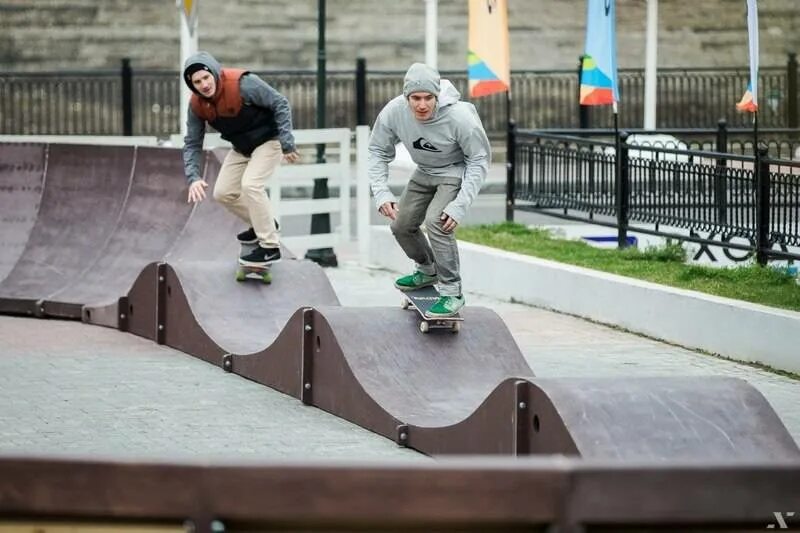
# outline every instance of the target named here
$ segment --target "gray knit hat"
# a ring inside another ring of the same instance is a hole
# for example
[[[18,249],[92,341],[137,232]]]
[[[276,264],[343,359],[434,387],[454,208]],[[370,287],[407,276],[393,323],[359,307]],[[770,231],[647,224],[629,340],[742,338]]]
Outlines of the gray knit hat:
[[[407,99],[412,93],[423,92],[432,94],[438,98],[440,91],[440,76],[437,70],[432,68],[425,64],[421,63],[413,63],[407,72],[404,81],[403,94]]]

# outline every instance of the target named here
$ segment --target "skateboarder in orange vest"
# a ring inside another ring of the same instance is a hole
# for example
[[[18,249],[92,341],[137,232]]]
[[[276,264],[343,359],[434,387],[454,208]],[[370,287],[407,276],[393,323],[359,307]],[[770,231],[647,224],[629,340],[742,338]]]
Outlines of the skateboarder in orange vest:
[[[209,53],[201,51],[189,57],[185,64],[183,79],[192,91],[183,154],[185,173],[189,183],[188,202],[200,202],[205,198],[208,185],[202,178],[200,166],[203,141],[207,123],[215,128],[233,147],[224,160],[213,191],[214,198],[251,227],[236,237],[242,243],[259,245],[252,251],[242,256],[239,261],[244,266],[263,266],[281,259],[278,229],[266,190],[267,181],[284,158],[291,164],[299,159],[292,133],[291,109],[286,98],[254,74],[242,69],[225,68]]]
[[[392,219],[391,230],[406,255],[416,263],[415,272],[396,280],[395,285],[403,291],[437,284],[441,297],[428,312],[429,316],[446,317],[456,315],[464,304],[461,283],[458,250],[454,230],[463,219],[486,179],[491,158],[491,147],[480,119],[472,104],[460,101],[460,94],[448,80],[441,80],[438,71],[426,65],[416,62],[408,70],[404,80],[403,94],[390,101],[377,117],[370,139],[368,160],[371,188],[380,213]],[[388,164],[396,157],[395,147],[400,141],[404,144],[417,167],[398,202],[388,186]],[[428,239],[419,231],[422,224],[426,226]]]

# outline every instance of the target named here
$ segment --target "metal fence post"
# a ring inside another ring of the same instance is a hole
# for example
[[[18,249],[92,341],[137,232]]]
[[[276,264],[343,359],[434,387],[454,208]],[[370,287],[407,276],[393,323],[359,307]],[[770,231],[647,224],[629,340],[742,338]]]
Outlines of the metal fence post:
[[[727,224],[727,183],[726,179],[727,173],[727,159],[723,156],[719,156],[716,161],[715,176],[715,200],[717,211],[717,223],[722,224]],[[718,125],[715,151],[720,154],[727,154],[728,139],[727,123],[725,119],[719,119]]]
[[[797,58],[795,53],[788,53],[787,72],[787,124],[789,128],[797,128],[800,123],[798,115],[798,94],[800,91],[800,87],[798,87],[798,65]]]
[[[763,266],[767,265],[770,245],[769,239],[770,213],[770,170],[768,161],[766,161],[768,154],[768,148],[765,146],[759,146],[756,151],[755,164],[756,208],[756,260],[759,265]]]
[[[617,239],[619,249],[627,247],[627,234],[629,215],[629,158],[627,140],[629,134],[626,132],[620,132],[616,139],[616,153],[615,157],[616,171],[616,193],[617,223],[618,234]]]
[[[133,136],[133,114],[132,81],[133,74],[132,73],[131,63],[129,58],[122,58],[121,77],[122,103],[122,127],[124,136]]]
[[[507,128],[507,157],[506,168],[507,172],[506,197],[506,221],[513,222],[514,218],[515,192],[515,175],[516,167],[515,163],[517,127],[514,120],[509,120]]]
[[[326,47],[325,40],[326,18],[326,0],[318,0],[318,36],[317,59],[317,106],[316,127],[323,130],[326,126],[326,99],[327,95],[326,84]],[[307,250],[305,258],[313,261],[322,266],[338,267],[338,260],[333,248],[327,247],[325,248],[315,248]],[[312,213],[310,234],[326,234],[331,232],[330,213]],[[328,177],[316,177],[314,181],[312,199],[329,199]],[[316,163],[326,163],[325,144],[317,144]],[[350,194],[349,190],[345,191],[340,188],[339,195]]]
[[[366,59],[362,57],[358,57],[356,63],[355,83],[356,103],[356,125],[368,125],[367,118],[367,91],[366,68]]]

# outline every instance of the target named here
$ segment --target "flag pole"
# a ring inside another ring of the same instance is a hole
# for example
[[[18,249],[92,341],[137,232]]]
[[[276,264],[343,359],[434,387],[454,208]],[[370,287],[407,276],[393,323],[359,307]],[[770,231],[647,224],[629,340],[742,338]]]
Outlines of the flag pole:
[[[512,121],[511,114],[511,92],[510,87],[506,93],[506,125],[509,129]]]
[[[754,155],[757,155],[758,151],[758,110],[756,109],[753,113],[753,145]]]
[[[628,220],[627,209],[627,202],[628,188],[627,184],[623,181],[626,177],[622,171],[623,164],[622,145],[622,141],[619,130],[618,111],[618,103],[615,99],[612,104],[614,123],[615,147],[615,168],[617,224],[617,245],[619,249],[627,248],[627,224]]]

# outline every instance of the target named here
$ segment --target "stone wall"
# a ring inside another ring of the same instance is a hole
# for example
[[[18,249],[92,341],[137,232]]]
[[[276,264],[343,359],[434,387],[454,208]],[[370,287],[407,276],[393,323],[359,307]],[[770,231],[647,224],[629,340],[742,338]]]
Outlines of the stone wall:
[[[43,70],[118,67],[121,57],[132,57],[134,67],[175,68],[179,60],[178,11],[173,0],[0,0],[0,68],[7,70]],[[225,63],[256,69],[312,69],[316,68],[317,0],[194,0],[200,3],[200,45]],[[403,69],[412,61],[424,59],[425,0],[327,0],[327,53],[329,69],[351,69],[359,55],[366,58],[371,69]],[[742,66],[747,64],[747,36],[744,0],[661,0],[659,4],[659,67],[720,66]],[[512,69],[573,69],[582,50],[585,28],[585,0],[509,0]],[[761,62],[762,66],[784,66],[787,52],[800,51],[800,0],[768,0],[760,2]],[[465,69],[467,33],[467,0],[439,0],[439,65],[441,69]],[[622,69],[643,67],[646,0],[617,0],[619,65]]]

